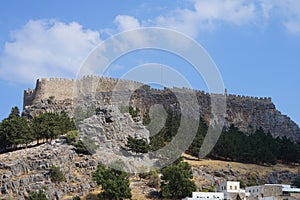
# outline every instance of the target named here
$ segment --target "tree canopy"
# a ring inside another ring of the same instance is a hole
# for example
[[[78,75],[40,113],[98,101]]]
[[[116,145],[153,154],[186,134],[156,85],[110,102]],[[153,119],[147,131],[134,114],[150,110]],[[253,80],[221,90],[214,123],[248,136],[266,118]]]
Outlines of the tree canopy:
[[[279,161],[286,163],[300,163],[300,144],[295,143],[286,137],[279,137],[275,138],[269,133],[260,128],[254,133],[245,133],[241,131],[233,125],[223,130],[216,144],[211,152],[206,157],[227,160],[232,160],[246,163],[265,164],[275,164]],[[158,134],[154,134],[150,133],[151,137],[150,138],[150,150],[156,150],[161,148],[172,140],[177,131],[180,124],[180,115],[166,108],[168,115],[164,128],[162,128]],[[186,153],[194,156],[198,156],[200,148],[207,133],[208,127],[205,121],[200,117],[198,130],[192,143],[186,151]],[[184,121],[186,126],[188,127],[191,119],[185,119]]]
[[[129,187],[129,181],[128,176],[125,172],[117,170],[113,168],[107,168],[103,165],[99,164],[97,167],[97,169],[93,174],[93,178],[96,183],[101,186],[101,187],[103,191],[98,195],[99,199],[119,200],[129,198],[131,198],[131,191]]]
[[[75,125],[65,112],[59,114],[55,113],[43,113],[35,117],[30,121],[25,117],[20,115],[18,107],[13,107],[8,117],[3,120],[0,124],[0,152],[4,152],[10,150],[15,150],[20,146],[27,145],[36,140],[39,142],[39,140],[44,139],[50,140],[56,138],[60,135],[64,134],[71,130],[75,130],[76,129]]]
[[[265,133],[263,129],[259,128],[254,134],[247,135],[239,130],[239,129],[232,125],[227,131],[223,131],[217,143],[212,151],[209,155],[209,157],[223,159],[228,160],[232,160],[249,163],[264,164],[276,164],[278,160],[280,160],[286,163],[294,163],[299,162],[300,157],[299,150],[299,146],[295,143],[285,137],[281,138],[276,138],[272,137],[270,133]]]
[[[191,195],[193,193],[192,192],[196,191],[196,187],[194,181],[191,179],[193,178],[191,166],[188,163],[184,162],[179,162],[181,163],[173,164],[168,166],[162,170],[162,174],[161,191],[162,195],[164,198],[173,199],[179,199],[184,198]]]
[[[140,139],[134,138],[130,136],[127,138],[127,142],[126,146],[128,149],[130,151],[138,153],[147,153],[149,151],[150,147],[148,143],[142,139]]]

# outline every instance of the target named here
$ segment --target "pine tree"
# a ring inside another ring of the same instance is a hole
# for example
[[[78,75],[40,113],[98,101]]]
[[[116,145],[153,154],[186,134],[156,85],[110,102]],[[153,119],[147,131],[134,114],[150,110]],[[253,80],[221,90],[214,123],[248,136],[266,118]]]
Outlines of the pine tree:
[[[131,191],[129,187],[129,181],[128,176],[125,172],[121,171],[111,168],[107,169],[105,166],[101,164],[97,166],[97,169],[95,173],[93,173],[93,178],[96,183],[102,187],[103,191],[98,195],[99,199],[119,200],[122,199],[127,198],[131,198]]]
[[[180,199],[191,195],[193,193],[192,192],[196,191],[196,187],[194,181],[192,181],[193,176],[191,167],[188,163],[184,162],[179,162],[181,163],[171,165],[163,169],[162,171],[163,177],[162,175],[161,189],[162,195],[164,198],[175,199]]]

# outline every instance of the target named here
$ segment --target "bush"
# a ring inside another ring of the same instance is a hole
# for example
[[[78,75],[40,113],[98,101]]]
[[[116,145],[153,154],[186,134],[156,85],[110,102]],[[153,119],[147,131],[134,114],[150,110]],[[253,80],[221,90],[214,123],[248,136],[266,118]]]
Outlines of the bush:
[[[78,131],[76,130],[72,130],[68,132],[67,131],[66,139],[67,137],[67,142],[68,144],[72,144],[76,142],[76,140],[78,137]]]
[[[131,105],[129,108],[129,112],[132,117],[133,118],[135,118],[139,115],[137,114],[141,111],[137,108],[133,108]]]
[[[65,181],[65,178],[63,173],[60,169],[59,167],[55,166],[51,166],[49,173],[50,175],[51,181],[58,183]]]
[[[300,176],[296,178],[295,178],[292,183],[293,186],[300,187]]]
[[[186,162],[182,162],[178,164],[173,164],[163,169],[162,171],[163,177],[162,175],[161,190],[162,195],[164,198],[173,199],[179,199],[184,198],[191,195],[193,193],[192,192],[196,191],[196,186],[193,180],[191,179],[193,178],[191,166],[187,163]]]
[[[27,200],[48,200],[46,196],[42,190],[37,191],[39,192],[30,192],[29,196],[25,199]]]
[[[98,195],[99,199],[113,199],[117,200],[131,198],[131,191],[129,185],[129,180],[127,175],[125,172],[109,168],[108,170],[104,165],[98,164],[96,172],[93,173],[93,178],[96,183],[101,186],[101,187],[103,191]]]
[[[126,146],[128,149],[130,151],[138,153],[146,153],[148,152],[150,148],[149,144],[147,144],[147,142],[142,139],[140,139],[134,138],[130,136],[127,138],[127,142]]]
[[[87,137],[87,136],[82,139],[84,140],[79,140],[78,133],[78,131],[76,130],[71,130],[73,131],[69,131],[66,136],[67,140],[67,142],[69,145],[73,145],[76,149],[75,148],[76,153],[81,154],[90,155],[96,152],[97,146],[91,138]]]

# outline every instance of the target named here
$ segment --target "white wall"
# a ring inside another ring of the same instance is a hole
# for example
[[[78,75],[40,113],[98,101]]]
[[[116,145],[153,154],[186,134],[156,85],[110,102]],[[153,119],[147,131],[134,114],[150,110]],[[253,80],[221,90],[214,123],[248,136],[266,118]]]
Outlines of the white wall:
[[[219,188],[217,189],[219,192],[223,192],[238,193],[240,192],[240,182],[230,181],[225,181],[227,182],[222,182],[219,184]]]
[[[275,197],[259,197],[258,200],[275,200]]]
[[[227,181],[227,192],[234,193],[238,193],[240,190],[240,182]]]
[[[258,197],[262,195],[263,193],[263,187],[265,186],[261,185],[257,185],[259,186],[253,186],[247,187],[245,188],[246,192],[250,193],[250,197]]]
[[[224,193],[218,192],[193,192],[192,195],[193,199],[218,199],[223,200],[224,198]]]

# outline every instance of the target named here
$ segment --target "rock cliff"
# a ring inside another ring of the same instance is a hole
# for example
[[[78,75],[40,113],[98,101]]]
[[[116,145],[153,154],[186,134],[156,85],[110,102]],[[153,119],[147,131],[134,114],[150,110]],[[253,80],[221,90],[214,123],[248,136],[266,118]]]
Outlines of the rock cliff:
[[[62,144],[57,139],[57,143],[48,144],[44,144],[40,146],[28,149],[19,150],[17,151],[0,155],[0,199],[18,199],[23,200],[27,196],[29,192],[39,190],[45,190],[45,194],[51,199],[60,199],[67,194],[74,194],[83,195],[91,191],[96,185],[91,178],[91,174],[96,168],[98,161],[91,156],[83,155],[77,155],[72,146]],[[58,166],[65,175],[66,181],[59,183],[53,183],[50,178],[49,174],[49,170],[52,165]]]
[[[24,91],[24,114],[29,117],[34,116],[41,112],[59,112],[63,110],[67,111],[70,115],[73,113],[74,97],[78,97],[76,93],[80,92],[88,95],[84,97],[93,99],[97,105],[124,105],[124,97],[128,98],[132,106],[139,108],[141,118],[145,112],[147,112],[152,105],[161,104],[180,113],[180,103],[171,89],[166,88],[162,90],[154,89],[147,85],[140,83],[128,80],[108,78],[93,76],[87,76],[79,80],[59,79],[39,79],[36,84],[36,88]],[[253,133],[261,126],[265,131],[269,132],[275,137],[281,137],[285,136],[295,141],[300,141],[300,129],[298,125],[287,116],[278,111],[270,98],[262,98],[232,95],[226,94],[227,111],[225,121],[225,128],[233,124],[243,131],[249,134]],[[199,105],[199,114],[208,123],[210,122],[211,100],[210,95],[202,91],[198,91],[185,88],[176,88],[176,90],[181,92],[191,91],[196,94]],[[185,100],[189,102],[188,95]]]

